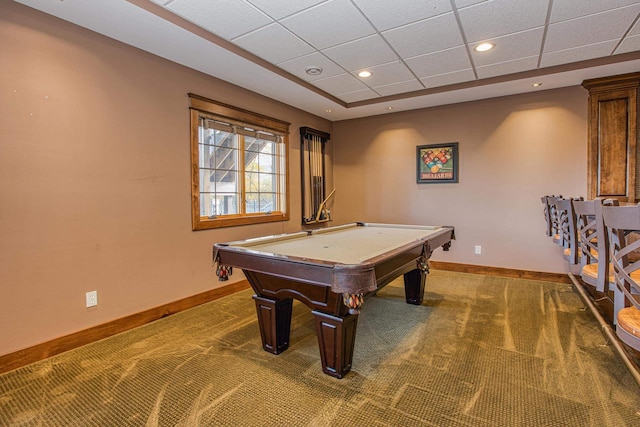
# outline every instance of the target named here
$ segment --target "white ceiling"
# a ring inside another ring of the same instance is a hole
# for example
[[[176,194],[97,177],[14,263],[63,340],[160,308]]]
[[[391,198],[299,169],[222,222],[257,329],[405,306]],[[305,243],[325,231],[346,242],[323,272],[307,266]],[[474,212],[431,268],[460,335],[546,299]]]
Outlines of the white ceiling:
[[[640,71],[640,0],[132,0],[15,0],[27,5],[166,58],[326,118],[337,120],[580,84],[583,79]],[[480,54],[472,49],[481,42],[495,43],[493,50]],[[310,66],[322,67],[321,75],[307,75],[304,70]],[[359,78],[356,73],[365,69],[374,73],[368,78]],[[544,84],[537,89],[530,85],[538,82]]]

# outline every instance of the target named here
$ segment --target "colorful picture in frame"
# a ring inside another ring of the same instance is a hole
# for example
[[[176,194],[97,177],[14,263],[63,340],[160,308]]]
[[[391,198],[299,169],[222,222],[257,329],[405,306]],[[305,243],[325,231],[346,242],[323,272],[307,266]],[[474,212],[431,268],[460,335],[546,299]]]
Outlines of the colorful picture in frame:
[[[447,143],[417,146],[417,183],[458,183],[458,142]]]

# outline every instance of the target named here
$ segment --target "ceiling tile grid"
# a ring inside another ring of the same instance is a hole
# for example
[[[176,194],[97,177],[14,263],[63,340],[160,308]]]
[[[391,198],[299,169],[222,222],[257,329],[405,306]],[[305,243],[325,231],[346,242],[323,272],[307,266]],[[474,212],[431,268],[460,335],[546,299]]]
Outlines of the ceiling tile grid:
[[[284,74],[294,76],[347,103],[378,99],[382,97],[403,96],[426,89],[502,76],[509,76],[541,68],[568,64],[640,50],[640,0],[295,0],[151,0],[169,11],[234,44],[239,48],[273,64],[283,70]],[[495,47],[485,53],[473,50],[481,42],[491,42]],[[306,69],[311,66],[322,68],[321,75],[307,74]],[[373,74],[367,78],[357,77],[357,72],[365,69]]]

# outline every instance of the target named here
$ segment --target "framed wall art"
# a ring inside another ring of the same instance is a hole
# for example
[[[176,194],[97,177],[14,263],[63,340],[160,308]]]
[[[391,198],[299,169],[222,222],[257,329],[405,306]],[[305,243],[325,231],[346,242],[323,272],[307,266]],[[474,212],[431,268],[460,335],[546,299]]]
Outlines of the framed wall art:
[[[458,183],[458,142],[447,143],[417,146],[417,183],[421,184],[428,183]]]

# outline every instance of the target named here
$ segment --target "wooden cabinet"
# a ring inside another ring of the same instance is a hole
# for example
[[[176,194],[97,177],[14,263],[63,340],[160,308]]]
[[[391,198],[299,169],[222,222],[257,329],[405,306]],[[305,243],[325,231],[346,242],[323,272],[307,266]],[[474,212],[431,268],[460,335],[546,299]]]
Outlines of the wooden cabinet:
[[[640,82],[640,72],[622,75],[583,81],[582,86],[589,91],[588,114],[588,198],[603,197],[616,198],[621,201],[635,202],[638,198],[636,192],[640,187],[636,175],[638,133],[636,129],[638,109],[638,89]]]

